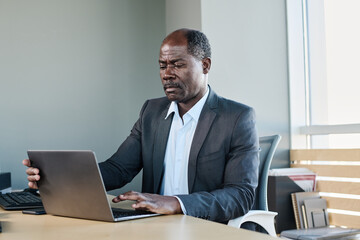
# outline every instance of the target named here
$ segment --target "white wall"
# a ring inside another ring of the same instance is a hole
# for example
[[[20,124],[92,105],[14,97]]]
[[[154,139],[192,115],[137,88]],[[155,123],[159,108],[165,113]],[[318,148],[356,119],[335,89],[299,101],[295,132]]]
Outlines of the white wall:
[[[66,0],[58,1],[36,0],[0,0],[0,170],[12,172],[13,189],[26,187],[26,176],[21,162],[26,156],[26,149],[90,149],[95,151],[99,161],[103,161],[113,154],[129,132],[145,99],[163,96],[158,70],[158,53],[160,44],[165,35],[165,0],[124,0],[120,1],[102,0]],[[136,178],[133,189],[140,190],[140,179]]]

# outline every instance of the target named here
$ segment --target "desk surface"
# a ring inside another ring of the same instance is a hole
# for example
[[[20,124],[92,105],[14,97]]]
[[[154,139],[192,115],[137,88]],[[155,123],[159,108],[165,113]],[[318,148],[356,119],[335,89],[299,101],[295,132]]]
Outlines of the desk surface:
[[[127,240],[156,239],[182,239],[190,240],[193,239],[205,239],[209,240],[214,239],[218,240],[235,239],[253,239],[257,240],[268,239],[276,239],[268,235],[241,229],[236,229],[225,225],[212,222],[183,215],[161,216],[122,222],[114,223],[78,219],[45,215],[33,215],[23,214],[19,211],[6,211],[0,210],[0,219],[3,231],[0,235],[0,240],[19,239],[25,239],[29,240],[34,239],[38,240],[69,239],[85,239],[89,240],[94,239],[115,239],[126,238]]]
[[[5,211],[0,208],[0,219],[2,226],[2,233],[0,233],[0,240],[16,240],[20,239],[35,240],[70,240],[72,239],[101,240],[126,238],[126,240],[140,240],[145,239],[170,240],[193,240],[205,239],[210,240],[250,239],[257,240],[266,240],[277,239],[268,235],[241,229],[232,228],[226,225],[183,215],[177,215],[159,216],[115,223],[71,218],[48,215],[34,215],[22,214],[21,211]],[[115,204],[111,202],[112,207],[131,208],[131,202],[127,201]],[[113,197],[110,195],[108,197],[110,201]]]

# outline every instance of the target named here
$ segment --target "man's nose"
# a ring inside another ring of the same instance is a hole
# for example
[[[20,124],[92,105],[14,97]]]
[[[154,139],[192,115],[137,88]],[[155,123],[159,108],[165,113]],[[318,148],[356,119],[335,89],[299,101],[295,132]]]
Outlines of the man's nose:
[[[174,70],[173,67],[169,66],[167,66],[164,72],[164,74],[163,78],[166,80],[175,78],[174,72],[172,71]]]

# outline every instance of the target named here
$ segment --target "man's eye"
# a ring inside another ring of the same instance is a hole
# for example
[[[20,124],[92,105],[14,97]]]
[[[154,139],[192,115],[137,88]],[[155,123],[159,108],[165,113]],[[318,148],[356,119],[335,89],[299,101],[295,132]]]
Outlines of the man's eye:
[[[175,66],[176,68],[180,68],[184,66],[184,64],[176,64]]]
[[[161,70],[166,69],[166,66],[162,65],[160,65],[160,69],[163,69]]]

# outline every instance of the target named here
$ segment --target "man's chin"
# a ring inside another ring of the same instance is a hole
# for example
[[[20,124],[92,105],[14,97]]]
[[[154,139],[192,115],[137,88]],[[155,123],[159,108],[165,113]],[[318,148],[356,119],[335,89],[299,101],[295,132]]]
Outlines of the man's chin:
[[[170,102],[171,101],[178,101],[179,100],[179,96],[175,94],[171,93],[167,93],[166,95]]]
[[[168,96],[167,96],[168,100],[171,101],[176,101],[177,103],[178,99],[179,98]]]

